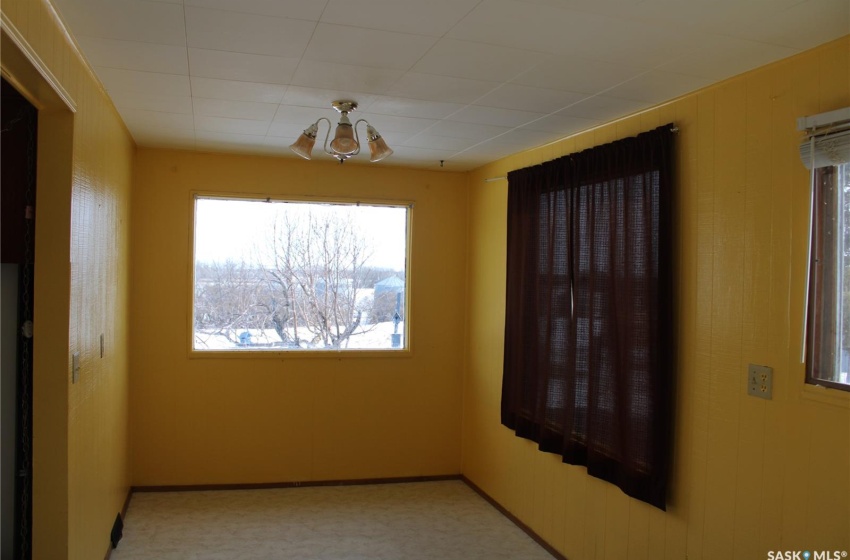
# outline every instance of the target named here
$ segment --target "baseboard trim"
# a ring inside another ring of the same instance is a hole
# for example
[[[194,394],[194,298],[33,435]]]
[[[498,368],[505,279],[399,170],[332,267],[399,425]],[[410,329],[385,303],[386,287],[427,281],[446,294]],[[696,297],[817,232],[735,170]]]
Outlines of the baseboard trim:
[[[127,494],[121,509],[120,514],[122,519],[126,518],[126,513],[128,509],[132,496],[133,492],[133,488],[131,487],[127,490]],[[104,557],[104,560],[110,560],[112,549],[111,542],[108,546],[107,552]]]
[[[443,475],[387,478],[354,479],[286,482],[256,483],[181,485],[132,486],[131,492],[175,492],[239,490],[273,489],[307,487],[365,485],[428,482],[458,480],[462,480],[462,476],[458,474],[452,475]]]
[[[557,560],[569,560],[528,526],[511,513],[498,502],[464,475],[460,475],[460,479],[468,486],[530,537],[549,553]]]

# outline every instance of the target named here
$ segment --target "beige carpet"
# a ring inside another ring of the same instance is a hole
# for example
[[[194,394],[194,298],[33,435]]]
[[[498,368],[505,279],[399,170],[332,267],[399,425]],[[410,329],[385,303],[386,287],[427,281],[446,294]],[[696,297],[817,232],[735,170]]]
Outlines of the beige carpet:
[[[112,553],[111,560],[263,560],[286,559],[309,560],[371,560],[430,559],[449,560],[502,559],[553,560],[547,552],[461,481],[377,485],[193,492],[135,493],[125,519],[124,537]]]

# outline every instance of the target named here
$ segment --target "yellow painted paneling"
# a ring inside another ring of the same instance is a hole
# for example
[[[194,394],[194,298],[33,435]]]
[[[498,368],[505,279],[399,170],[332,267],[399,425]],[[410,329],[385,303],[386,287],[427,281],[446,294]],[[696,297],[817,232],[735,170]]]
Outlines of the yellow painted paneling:
[[[541,535],[552,535],[551,543],[570,559],[635,558],[705,559],[766,557],[767,551],[793,548],[850,550],[850,407],[846,393],[830,400],[811,396],[803,390],[803,368],[798,359],[805,253],[808,176],[798,159],[796,117],[850,105],[850,36],[838,41],[691,94],[663,106],[545,148],[509,157],[470,173],[467,347],[463,415],[463,473]],[[483,179],[671,122],[678,124],[676,214],[677,373],[672,484],[666,513],[624,497],[616,488],[586,475],[582,468],[533,460],[536,446],[519,444],[512,432],[498,424],[503,344],[506,182],[485,183]],[[745,396],[746,364],[761,363],[774,367],[774,399],[766,402]],[[553,496],[542,501],[520,496],[529,483],[532,497],[540,496],[539,479],[551,487]]]
[[[464,174],[417,171],[376,165],[336,165],[277,158],[230,156],[141,149],[137,154],[132,209],[132,309],[133,355],[131,393],[134,485],[246,483],[351,479],[456,474],[460,472],[462,379],[466,253],[466,191]],[[189,334],[191,251],[192,190],[212,192],[412,201],[411,328],[411,357],[340,357],[226,358],[189,357]]]
[[[48,1],[39,0],[3,0],[4,33],[17,33],[25,48],[43,62],[42,74],[50,74],[75,107],[75,112],[57,106],[47,81],[28,70],[12,76],[44,109],[39,114],[38,185],[36,212],[34,387],[34,419],[33,557],[37,560],[102,558],[109,546],[109,531],[129,491],[128,314],[129,254],[129,208],[134,144],[107,96],[74,49]],[[70,383],[70,355],[79,351],[82,369],[78,383]],[[18,51],[5,48],[2,57],[5,70]],[[105,340],[105,355],[100,356],[100,334]]]

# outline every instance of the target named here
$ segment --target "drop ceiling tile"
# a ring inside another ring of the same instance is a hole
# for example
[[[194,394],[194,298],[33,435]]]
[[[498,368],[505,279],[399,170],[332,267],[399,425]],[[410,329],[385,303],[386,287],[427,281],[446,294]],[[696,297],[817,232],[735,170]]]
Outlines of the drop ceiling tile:
[[[547,114],[557,111],[588,97],[588,94],[558,90],[531,87],[514,84],[505,84],[475,101],[476,105],[527,111]]]
[[[149,131],[163,129],[178,129],[186,131],[191,131],[194,127],[194,119],[192,115],[162,112],[149,111],[136,109],[125,109],[120,111],[120,115],[124,121],[131,130]]]
[[[550,56],[510,82],[514,84],[532,87],[595,94],[645,72],[646,68],[635,67],[609,63],[576,56]]]
[[[736,0],[695,1],[684,3],[679,0],[643,0],[628,11],[628,18],[637,21],[687,30],[729,35],[740,29],[745,29],[759,25],[764,18],[785,10],[803,0],[748,0],[744,2]]]
[[[743,28],[730,34],[742,38],[802,50],[808,49],[848,34],[850,30],[850,3],[846,0],[809,0],[797,4],[787,9],[767,16],[756,25]]]
[[[608,18],[582,11],[564,9],[567,5],[561,6],[539,5],[532,7],[525,3],[508,0],[484,0],[446,35],[449,37],[537,52],[556,54],[570,54],[593,42],[612,38],[628,23],[621,20]]]
[[[524,111],[518,111],[509,109],[477,106],[471,105],[451,115],[450,119],[453,121],[509,127],[516,127],[545,116],[545,113],[539,113]]]
[[[435,42],[435,38],[419,35],[320,23],[317,27],[304,54],[304,59],[311,60],[401,70],[407,70],[421,58]]]
[[[498,86],[499,82],[475,80],[444,76],[439,76],[408,72],[383,93],[407,98],[448,103],[458,103],[467,104],[472,102]]]
[[[332,89],[310,88],[298,86],[289,86],[283,100],[283,104],[305,107],[311,107],[328,110],[327,114],[318,112],[313,120],[323,115],[330,118],[334,115],[339,115],[332,108],[332,102],[338,100],[352,100],[358,102],[358,111],[367,110],[378,96],[348,89]]]
[[[521,50],[454,39],[442,39],[412,68],[412,72],[478,80],[501,81],[511,80],[532,67],[541,58],[539,54]]]
[[[408,159],[423,162],[432,162],[435,167],[439,167],[439,161],[448,159],[457,152],[454,150],[430,149],[405,146],[393,146],[394,153],[391,157],[383,161],[389,162],[393,159]]]
[[[310,124],[315,122],[322,116],[334,121],[339,119],[339,114],[328,106],[326,112],[314,107],[307,107],[284,104],[280,104],[273,118],[273,124],[288,124],[301,129],[307,128]],[[327,124],[319,126],[327,127]]]
[[[188,37],[188,46],[197,48],[286,57],[300,57],[304,51],[316,24],[308,21],[226,11],[186,7],[186,26]]]
[[[188,63],[185,46],[158,44],[80,36],[77,40],[91,65],[96,66],[172,74],[188,75]]]
[[[369,112],[379,114],[395,115],[436,119],[442,119],[463,108],[465,104],[423,101],[396,97],[382,96],[376,96],[374,101],[369,107]]]
[[[521,151],[534,148],[562,139],[565,136],[558,133],[526,129],[527,128],[515,128],[501,135],[494,137],[482,145],[507,146],[514,147],[516,151]]]
[[[236,119],[240,119],[259,120],[267,123],[272,120],[279,105],[272,103],[263,103],[203,98],[195,97],[193,105],[195,117],[204,116],[222,117]]]
[[[583,100],[558,112],[558,116],[569,116],[598,121],[604,123],[634,113],[651,106],[649,102],[610,97],[608,96],[598,95]]]
[[[96,72],[107,91],[128,91],[144,94],[174,96],[182,97],[191,95],[188,76],[109,68],[95,67]]]
[[[269,137],[279,137],[285,139],[287,146],[295,141],[302,133],[313,121],[307,121],[300,123],[289,121],[273,121],[269,127],[266,134]],[[323,143],[327,129],[327,125],[320,125],[320,139],[317,140],[315,149],[322,149],[319,144]]]
[[[200,144],[207,145],[218,143],[244,145],[267,146],[265,136],[261,135],[232,133],[212,131],[210,130],[198,130],[195,134],[196,142]]]
[[[328,0],[312,0],[308,1],[298,0],[185,0],[186,6],[191,6],[269,16],[291,18],[312,21],[318,21]]]
[[[586,42],[573,54],[589,59],[636,68],[653,68],[672,61],[682,55],[697,49],[706,33],[675,26],[659,27],[655,25],[631,21],[608,40],[594,40]]]
[[[718,35],[707,36],[700,48],[658,68],[663,71],[700,77],[718,81],[764,65],[770,62],[797,54],[796,49]]]
[[[568,116],[560,114],[551,114],[523,125],[524,129],[557,133],[564,137],[598,126],[601,122],[597,120]]]
[[[428,130],[429,134],[437,136],[443,136],[476,140],[481,141],[488,139],[511,130],[511,127],[505,127],[467,123],[449,120],[442,120]]]
[[[403,146],[438,150],[461,151],[474,145],[480,141],[472,139],[439,136],[427,134],[418,134],[403,142]]]
[[[262,121],[246,119],[203,116],[195,116],[195,122],[196,138],[200,131],[205,131],[238,134],[258,135],[265,136],[271,120],[266,121]]]
[[[129,109],[137,109],[153,111],[186,114],[192,114],[192,98],[188,96],[177,96],[159,95],[134,91],[127,90],[123,91],[110,91],[110,97],[118,110]]]
[[[383,135],[394,133],[417,133],[427,129],[440,121],[433,119],[426,119],[410,117],[389,115],[384,115],[369,113],[360,113],[359,111],[349,116],[353,122],[361,118],[365,119]],[[366,129],[358,128],[358,132]]]
[[[188,48],[188,54],[190,71],[192,76],[230,80],[276,84],[288,84],[299,62],[299,58],[240,53],[202,49]]]
[[[183,6],[161,2],[150,2],[143,0],[63,0],[58,6],[64,19],[75,36],[82,36],[173,45],[186,45],[186,39]]]
[[[711,84],[713,80],[705,78],[657,70],[652,70],[605,92],[618,98],[649,102],[655,104],[668,101]]]
[[[292,80],[293,85],[313,88],[382,94],[402,76],[403,71],[323,62],[302,60]]]
[[[192,95],[198,97],[216,99],[228,99],[238,101],[245,101],[265,103],[279,103],[283,97],[287,86],[259,83],[191,77]]]
[[[514,154],[520,151],[514,146],[503,144],[497,144],[489,142],[483,142],[460,152],[454,156],[447,164],[452,163],[455,159],[460,160],[469,159],[474,161],[483,159],[487,162],[494,161]]]
[[[354,26],[371,29],[377,29],[441,37],[447,32],[477,4],[480,0],[430,0],[426,2],[418,0],[330,0],[321,19],[322,22]]]

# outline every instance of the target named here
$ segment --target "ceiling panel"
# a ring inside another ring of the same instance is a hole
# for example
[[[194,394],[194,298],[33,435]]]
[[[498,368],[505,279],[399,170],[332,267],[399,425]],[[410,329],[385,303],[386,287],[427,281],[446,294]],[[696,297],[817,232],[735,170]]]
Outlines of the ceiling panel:
[[[129,41],[84,36],[78,38],[78,42],[85,51],[88,61],[92,66],[124,69],[171,74],[189,75],[189,69],[187,53],[185,46]]]
[[[197,97],[266,103],[280,103],[287,88],[281,85],[252,82],[191,77],[191,83],[192,95]]]
[[[514,84],[504,84],[478,99],[474,104],[493,107],[508,108],[541,113],[551,113],[573,104],[589,96],[587,94],[574,92],[531,87]]]
[[[437,40],[426,36],[374,30],[339,25],[319,24],[316,28],[308,47],[304,55],[304,60],[311,60],[401,70],[407,70],[417,62]]]
[[[237,101],[221,99],[195,98],[193,106],[195,116],[206,116],[258,120],[268,123],[273,119],[278,108],[278,104],[272,103],[264,103]]]
[[[850,2],[844,0],[432,0],[53,0],[139,145],[294,156],[286,147],[308,126],[321,117],[337,121],[331,102],[345,98],[360,103],[354,119],[366,117],[382,134],[396,153],[380,165],[412,165],[432,169],[465,169],[590,128],[845,35],[850,27]]]
[[[314,22],[219,10],[186,7],[186,29],[188,46],[197,48],[288,57],[301,57],[315,28]]]
[[[412,68],[413,72],[436,75],[490,81],[509,81],[533,67],[540,58],[539,54],[529,51],[453,39],[442,39]]]
[[[300,59],[296,57],[283,57],[193,48],[188,48],[189,65],[192,76],[230,80],[276,84],[289,84]]]
[[[300,64],[293,77],[292,84],[300,86],[345,91],[382,94],[398,80],[405,72],[398,70],[322,62],[302,59]]]
[[[321,18],[322,22],[353,26],[368,29],[376,29],[440,37],[446,33],[481,0],[430,0],[426,2],[419,0],[330,0]]]
[[[192,6],[247,13],[260,15],[317,21],[325,8],[327,0],[311,0],[306,2],[302,0],[186,0],[182,3],[188,6]]]
[[[110,92],[110,96],[121,113],[125,109],[138,109],[162,112],[167,112],[187,114],[193,114],[193,100],[188,94],[183,96],[160,95],[128,90],[114,90]]]
[[[115,91],[124,91],[145,94],[183,97],[192,95],[189,84],[190,80],[188,76],[111,68],[95,67],[97,73],[108,92]]]
[[[160,44],[185,46],[186,42],[183,6],[164,2],[150,2],[143,0],[64,0],[57,3],[61,13],[75,37],[93,37]]]
[[[250,135],[265,136],[272,119],[266,121],[246,119],[203,116],[195,116],[194,120],[194,124],[196,131],[206,131]]]
[[[389,88],[384,93],[410,99],[416,99],[446,103],[452,103],[469,104],[499,86],[499,82],[476,80],[455,77],[431,75],[413,72],[407,72]]]

